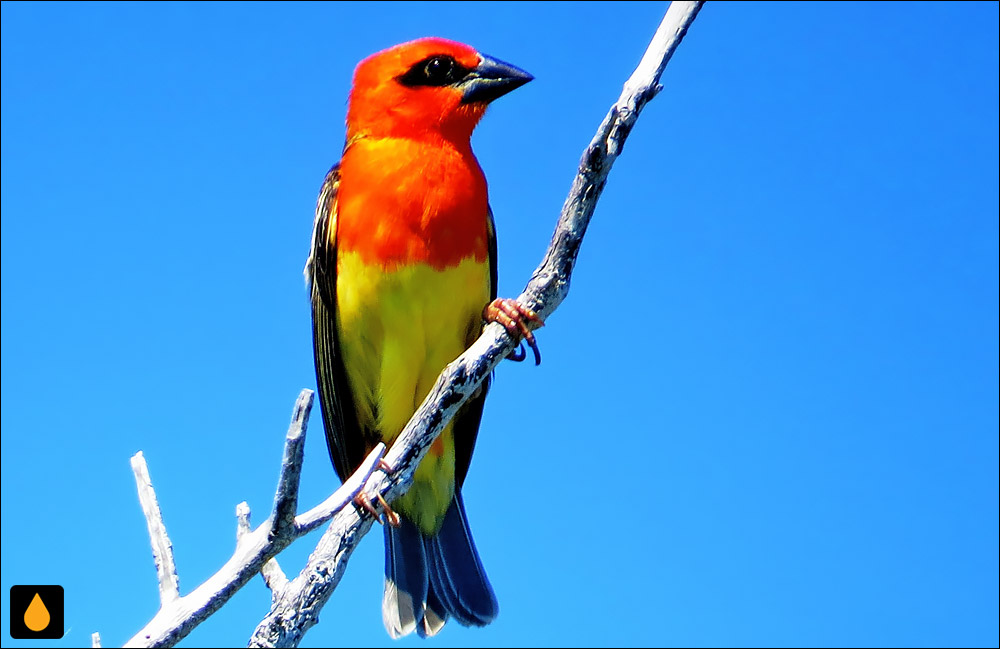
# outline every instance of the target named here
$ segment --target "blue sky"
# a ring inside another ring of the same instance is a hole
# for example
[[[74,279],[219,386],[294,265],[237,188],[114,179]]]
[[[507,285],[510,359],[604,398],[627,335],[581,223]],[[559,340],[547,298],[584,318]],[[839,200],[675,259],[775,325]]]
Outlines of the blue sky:
[[[436,646],[501,645],[994,645],[998,644],[998,4],[708,3],[666,71],[663,93],[647,107],[614,170],[579,258],[571,294],[541,333],[543,366],[503,364],[497,372],[465,493],[471,524],[500,603],[500,618],[486,629],[445,628]],[[458,39],[534,73],[537,80],[497,102],[473,137],[499,225],[500,294],[517,295],[542,256],[581,152],[644,50],[665,4],[2,4],[2,643],[34,646],[8,638],[8,589],[13,584],[56,583],[67,589],[65,646],[82,646],[98,630],[108,646],[122,644],[156,612],[158,589],[128,459],[144,450],[176,552],[183,593],[216,571],[233,549],[236,503],[248,500],[259,523],[270,502],[289,414],[299,389],[314,386],[308,305],[302,275],[317,188],[342,147],[345,101],[354,64],[373,51],[426,34]],[[304,646],[421,644],[389,641],[381,625],[382,543],[379,531],[366,538]],[[188,646],[243,645],[270,602],[258,578],[185,641]],[[337,485],[316,415],[307,444],[301,501],[311,507]],[[286,572],[297,572],[318,536],[309,536],[280,555]]]

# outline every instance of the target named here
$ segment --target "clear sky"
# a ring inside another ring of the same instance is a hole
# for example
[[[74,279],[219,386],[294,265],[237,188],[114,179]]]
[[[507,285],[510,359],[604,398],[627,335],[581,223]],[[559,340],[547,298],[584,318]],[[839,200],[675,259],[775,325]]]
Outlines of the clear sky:
[[[503,363],[496,375],[465,494],[471,525],[500,602],[501,616],[485,630],[448,626],[433,645],[998,645],[998,4],[887,4],[708,3],[665,73],[663,93],[647,107],[614,170],[583,247],[570,296],[540,334],[543,365]],[[63,584],[67,594],[65,646],[83,646],[97,630],[107,646],[120,645],[151,618],[158,605],[156,580],[128,457],[144,450],[176,552],[183,593],[215,572],[234,548],[235,504],[247,499],[260,522],[271,502],[288,416],[299,389],[314,386],[308,302],[302,277],[318,185],[342,148],[345,101],[354,64],[375,50],[428,34],[454,38],[532,72],[537,80],[496,102],[473,138],[499,226],[500,294],[517,295],[541,258],[581,153],[644,50],[666,4],[2,4],[2,643],[35,647],[8,638],[8,591],[11,584]],[[391,645],[380,620],[383,544],[377,529],[363,543],[305,645]],[[187,646],[243,645],[270,603],[263,581],[257,578],[186,641]],[[337,486],[316,414],[306,448],[302,503],[311,507]],[[296,573],[319,535],[312,535],[279,556],[286,573]]]

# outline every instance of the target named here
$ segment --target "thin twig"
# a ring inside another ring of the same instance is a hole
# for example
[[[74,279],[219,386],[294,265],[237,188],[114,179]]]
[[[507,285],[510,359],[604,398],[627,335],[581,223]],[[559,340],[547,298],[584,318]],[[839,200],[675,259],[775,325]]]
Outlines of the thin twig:
[[[336,492],[314,508],[295,518],[295,529],[297,535],[305,534],[317,528],[330,519],[334,512],[338,512],[345,508],[365,487],[378,467],[386,451],[385,444],[379,443],[360,466]]]

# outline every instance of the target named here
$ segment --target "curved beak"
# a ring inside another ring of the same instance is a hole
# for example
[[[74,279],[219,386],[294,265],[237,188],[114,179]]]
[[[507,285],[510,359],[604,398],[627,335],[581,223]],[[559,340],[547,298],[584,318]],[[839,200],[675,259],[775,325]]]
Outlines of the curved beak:
[[[512,65],[480,53],[480,64],[472,70],[459,82],[458,87],[462,92],[462,103],[472,103],[477,102],[488,103],[510,92],[532,80],[532,75]]]

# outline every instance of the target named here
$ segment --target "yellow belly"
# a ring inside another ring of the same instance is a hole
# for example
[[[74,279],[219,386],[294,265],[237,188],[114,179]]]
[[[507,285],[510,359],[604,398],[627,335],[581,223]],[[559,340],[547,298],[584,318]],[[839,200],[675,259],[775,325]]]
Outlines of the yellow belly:
[[[355,253],[338,254],[337,279],[337,314],[340,349],[353,394],[361,429],[376,430],[387,444],[392,443],[428,393],[444,366],[465,350],[481,332],[481,314],[490,297],[488,261],[468,258],[445,270],[436,270],[425,264],[413,264],[388,272],[377,266],[364,264]],[[455,480],[454,435],[449,424],[417,468],[411,489],[393,507],[409,518],[428,536],[436,533],[453,496]]]

